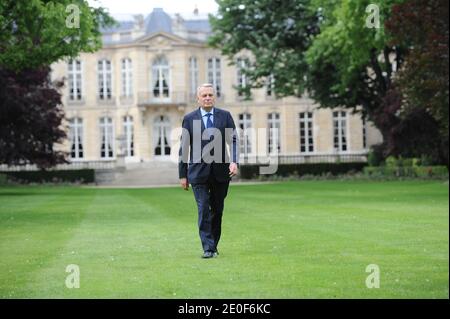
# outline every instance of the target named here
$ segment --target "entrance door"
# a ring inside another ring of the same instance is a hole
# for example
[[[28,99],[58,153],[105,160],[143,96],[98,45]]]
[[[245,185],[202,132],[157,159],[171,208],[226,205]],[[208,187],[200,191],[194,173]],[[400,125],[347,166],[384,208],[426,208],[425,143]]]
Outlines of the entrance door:
[[[170,139],[170,124],[169,119],[165,116],[157,116],[154,122],[154,155],[162,157],[165,156],[170,156],[171,147],[169,143]]]

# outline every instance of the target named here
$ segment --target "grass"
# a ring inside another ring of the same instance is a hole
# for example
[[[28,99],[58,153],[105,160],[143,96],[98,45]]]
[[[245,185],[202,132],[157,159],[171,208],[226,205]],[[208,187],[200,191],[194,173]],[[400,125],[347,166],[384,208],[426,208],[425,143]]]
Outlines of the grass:
[[[0,187],[0,298],[449,298],[449,232],[448,183],[432,181],[377,182],[339,181],[308,181],[258,185],[231,186],[226,201],[219,258],[201,260],[201,248],[196,222],[196,208],[192,191],[186,192],[178,188],[140,189],[107,189],[72,187]],[[80,270],[80,289],[68,289],[65,285],[68,264],[77,264]],[[377,264],[380,270],[380,288],[368,289],[365,284],[368,264]]]

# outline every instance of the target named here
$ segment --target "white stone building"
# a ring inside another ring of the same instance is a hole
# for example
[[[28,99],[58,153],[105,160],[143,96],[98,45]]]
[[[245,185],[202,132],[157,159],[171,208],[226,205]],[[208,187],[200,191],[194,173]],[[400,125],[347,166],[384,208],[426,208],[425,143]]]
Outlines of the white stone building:
[[[367,153],[369,146],[381,142],[381,136],[374,127],[363,122],[360,116],[345,109],[334,110],[320,109],[308,98],[291,98],[275,99],[270,86],[252,91],[252,101],[244,101],[232,86],[245,84],[246,80],[237,67],[229,65],[229,61],[216,50],[208,47],[206,41],[211,30],[207,19],[193,16],[193,19],[183,19],[180,15],[170,16],[161,9],[156,8],[147,17],[135,16],[133,21],[122,21],[119,27],[103,31],[103,48],[94,53],[84,53],[74,60],[57,62],[52,67],[53,79],[65,77],[67,82],[63,92],[63,102],[69,126],[69,139],[63,147],[70,152],[71,162],[114,162],[123,152],[126,164],[135,166],[139,163],[153,163],[157,161],[170,161],[170,155],[175,156],[178,152],[176,145],[183,115],[197,108],[195,94],[197,86],[202,83],[213,83],[217,90],[217,106],[231,111],[237,127],[259,129],[279,128],[279,134],[270,134],[267,144],[247,138],[241,138],[241,156],[251,155],[263,148],[270,152],[277,148],[281,157],[296,162],[332,160],[338,158],[351,160]],[[247,58],[246,54],[235,58]]]

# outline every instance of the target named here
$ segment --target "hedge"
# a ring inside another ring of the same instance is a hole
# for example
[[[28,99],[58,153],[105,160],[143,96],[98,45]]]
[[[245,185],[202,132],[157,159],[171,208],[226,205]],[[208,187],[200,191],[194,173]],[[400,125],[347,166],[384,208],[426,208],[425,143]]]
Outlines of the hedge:
[[[378,167],[365,167],[363,171],[365,175],[370,176],[385,176],[392,177],[390,176],[403,177],[408,177],[431,178],[448,178],[448,170],[446,166],[417,166],[395,167],[382,166]]]
[[[320,175],[328,173],[335,175],[344,174],[352,172],[361,172],[368,163],[360,162],[352,162],[350,163],[321,163],[299,164],[279,164],[277,170],[274,175],[286,177],[286,176],[295,175],[301,176],[304,175]],[[243,179],[251,179],[259,176],[259,165],[240,165],[239,169],[240,173],[240,177]]]
[[[7,177],[4,173],[0,173],[0,185],[4,185],[7,184]]]
[[[42,170],[36,171],[16,171],[0,172],[0,174],[6,175],[6,177],[9,181],[13,181],[33,183],[38,183],[51,182],[58,183],[62,182],[75,183],[93,183],[95,180],[95,171],[92,169],[81,169],[77,170],[50,170],[46,171]]]

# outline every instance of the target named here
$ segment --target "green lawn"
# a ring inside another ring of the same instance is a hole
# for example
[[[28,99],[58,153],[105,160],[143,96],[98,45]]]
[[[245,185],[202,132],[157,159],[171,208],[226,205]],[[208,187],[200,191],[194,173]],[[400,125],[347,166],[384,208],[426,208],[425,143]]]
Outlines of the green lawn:
[[[274,184],[231,186],[225,207],[219,258],[205,260],[200,258],[202,252],[197,227],[197,214],[192,191],[186,192],[178,188],[140,189],[103,189],[72,187],[0,187],[0,298],[7,298],[449,298],[449,232],[448,183],[436,181],[380,182],[305,181]],[[69,263],[79,265],[81,288],[66,288],[66,267]],[[380,288],[368,289],[365,284],[368,264],[377,264],[380,269]]]

